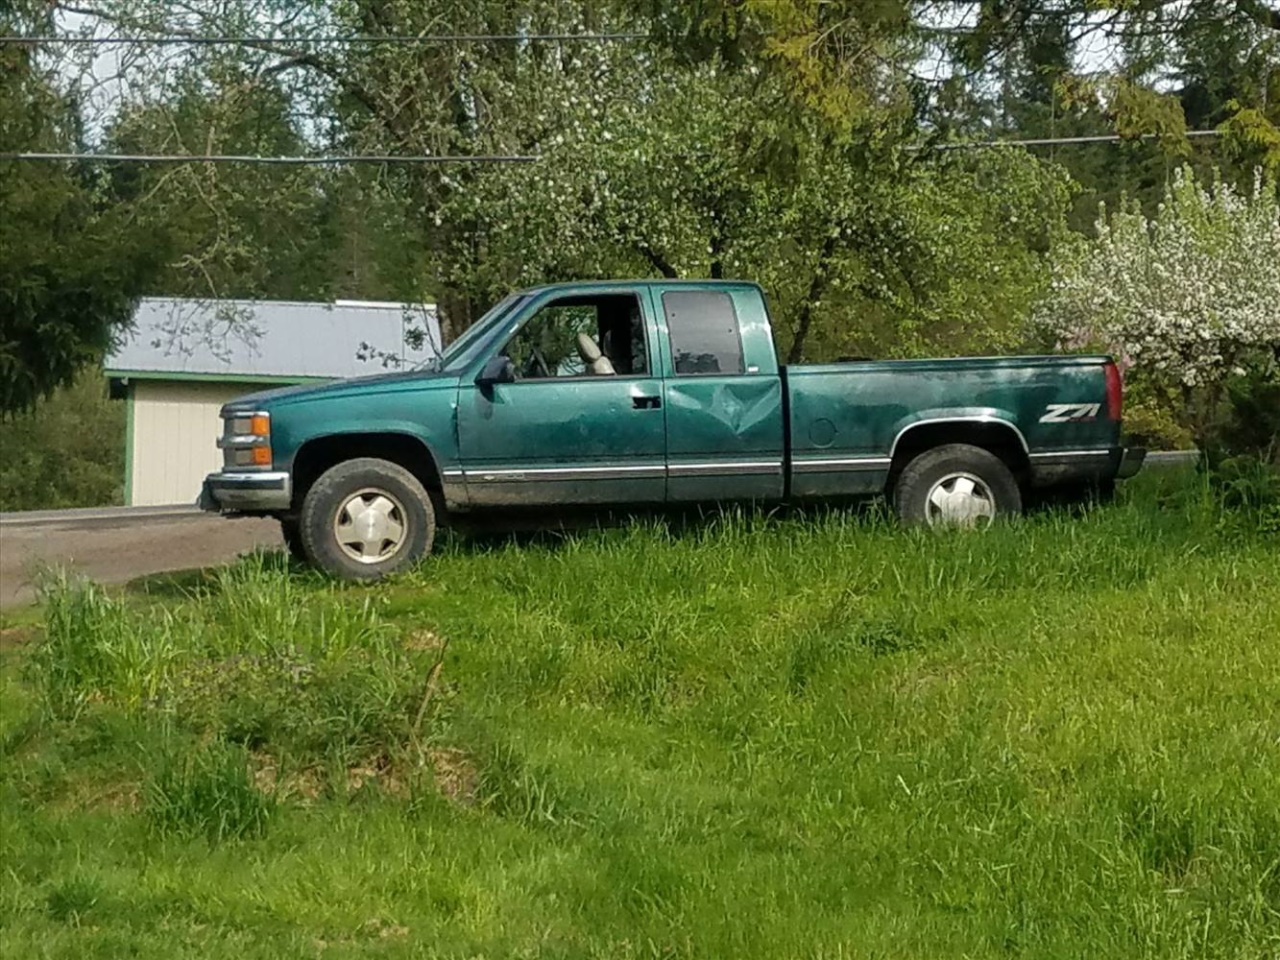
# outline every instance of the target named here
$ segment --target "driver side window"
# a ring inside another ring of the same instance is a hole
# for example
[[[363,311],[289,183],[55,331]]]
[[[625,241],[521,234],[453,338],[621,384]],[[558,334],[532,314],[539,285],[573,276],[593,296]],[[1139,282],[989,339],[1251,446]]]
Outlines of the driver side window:
[[[598,296],[560,298],[545,305],[514,334],[502,351],[513,363],[517,380],[595,376],[640,375],[649,372],[643,318],[637,297],[632,294],[609,294]]]

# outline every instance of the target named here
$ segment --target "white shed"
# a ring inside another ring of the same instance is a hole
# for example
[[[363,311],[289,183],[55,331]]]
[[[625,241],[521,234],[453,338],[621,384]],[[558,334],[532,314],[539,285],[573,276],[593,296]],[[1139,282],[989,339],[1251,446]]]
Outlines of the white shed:
[[[141,300],[131,332],[104,364],[115,394],[127,403],[125,503],[129,505],[165,505],[194,503],[205,475],[220,468],[222,457],[214,442],[220,431],[219,408],[230,399],[270,387],[364,375],[413,366],[438,354],[441,339],[434,306],[355,301],[324,303],[171,299]]]

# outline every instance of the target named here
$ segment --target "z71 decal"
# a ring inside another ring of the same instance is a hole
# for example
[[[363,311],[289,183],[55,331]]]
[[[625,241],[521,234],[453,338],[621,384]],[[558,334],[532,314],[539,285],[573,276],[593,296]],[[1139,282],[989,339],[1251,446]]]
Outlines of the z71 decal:
[[[1038,422],[1047,423],[1085,422],[1095,420],[1101,408],[1101,403],[1089,403],[1083,404],[1069,403],[1067,404],[1051,404],[1047,406],[1045,413]]]

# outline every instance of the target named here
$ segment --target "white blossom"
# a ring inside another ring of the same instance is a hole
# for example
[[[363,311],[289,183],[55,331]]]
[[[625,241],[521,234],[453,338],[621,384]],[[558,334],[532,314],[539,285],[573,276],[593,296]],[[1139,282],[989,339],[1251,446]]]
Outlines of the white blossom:
[[[1190,387],[1216,382],[1240,367],[1240,358],[1252,349],[1280,347],[1280,211],[1275,186],[1257,176],[1250,191],[1242,192],[1221,181],[1202,187],[1188,169],[1178,170],[1154,218],[1148,218],[1133,204],[1108,217],[1103,209],[1095,240],[1061,247],[1055,257],[1051,293],[1037,310],[1037,321],[1068,349],[1103,344],[1128,364],[1158,372]]]

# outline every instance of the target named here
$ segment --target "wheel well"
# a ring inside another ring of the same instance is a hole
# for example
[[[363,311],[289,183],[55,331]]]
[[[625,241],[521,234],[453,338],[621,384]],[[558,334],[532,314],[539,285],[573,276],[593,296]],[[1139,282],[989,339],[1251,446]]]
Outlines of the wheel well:
[[[317,438],[306,442],[295,455],[292,466],[292,508],[296,513],[310,487],[324,472],[339,463],[356,458],[369,457],[391,461],[410,471],[430,494],[439,494],[442,490],[441,476],[429,448],[421,440],[407,434],[391,433],[363,433],[359,434],[340,434]]]
[[[1003,422],[958,420],[928,423],[906,429],[899,437],[895,447],[886,488],[891,490],[902,471],[915,457],[931,449],[948,444],[967,444],[984,449],[998,457],[1007,465],[1021,484],[1025,484],[1029,476],[1030,462],[1020,435],[1012,425]]]

